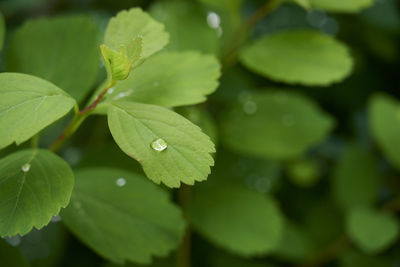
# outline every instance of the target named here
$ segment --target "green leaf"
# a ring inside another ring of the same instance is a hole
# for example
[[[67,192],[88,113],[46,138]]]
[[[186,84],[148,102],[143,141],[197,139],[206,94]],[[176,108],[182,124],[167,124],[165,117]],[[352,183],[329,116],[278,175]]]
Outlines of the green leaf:
[[[311,9],[311,7],[310,0],[282,0],[284,1],[293,2],[297,4],[307,10]]]
[[[113,88],[112,93],[106,95],[106,99],[110,101],[122,98],[125,100],[131,100],[137,102],[159,105],[167,107],[179,106],[199,103],[205,101],[207,95],[215,91],[218,86],[218,79],[220,76],[220,66],[215,57],[194,52],[170,52],[156,55],[148,59],[125,80],[120,82]]]
[[[207,262],[207,267],[275,267],[275,265],[268,263],[264,258],[262,261],[255,259],[254,260],[250,259],[242,258],[242,257],[226,253],[221,252],[223,251],[216,250],[212,250],[214,251],[210,251],[211,253],[207,253],[208,258],[210,258]]]
[[[189,206],[189,219],[196,230],[217,245],[226,249],[231,252],[246,256],[252,256],[264,254],[271,252],[278,247],[283,233],[283,219],[281,214],[274,199],[240,186],[228,182],[208,183],[197,185],[194,189],[192,201]]]
[[[120,264],[127,260],[139,263],[151,263],[151,256],[165,256],[172,250],[177,247],[183,234],[184,226],[184,221],[178,208],[170,202],[166,193],[142,176],[121,170],[104,168],[82,169],[76,172],[76,183],[70,204],[61,214],[64,223],[77,237],[103,257]]]
[[[3,46],[3,42],[5,34],[5,26],[4,19],[2,13],[0,13],[0,51],[2,50]]]
[[[337,202],[342,208],[346,209],[358,206],[373,204],[378,198],[378,190],[380,182],[380,174],[378,170],[378,163],[375,157],[360,147],[354,145],[349,147],[348,147],[340,158],[334,170],[333,181],[333,185],[332,185],[334,197]]]
[[[101,53],[103,57],[105,66],[107,73],[108,84],[112,84],[114,82],[119,80],[123,80],[127,78],[129,74],[131,69],[131,65],[129,61],[127,56],[121,52],[115,51],[111,49],[104,45],[100,46]]]
[[[354,250],[348,250],[346,251],[340,255],[339,262],[340,262],[339,266],[342,267],[353,267],[357,266],[368,267],[393,267],[394,264],[391,259],[389,259],[385,255],[383,256],[367,255]]]
[[[301,84],[309,86],[327,86],[335,82],[341,81],[349,75],[352,70],[353,62],[347,47],[340,42],[329,36],[316,31],[308,30],[291,30],[270,34],[260,39],[240,52],[240,59],[243,64],[251,70],[273,80],[283,82],[290,84]]]
[[[68,205],[74,184],[74,175],[68,164],[62,159],[56,155],[46,150],[41,150],[31,149],[17,152],[10,155],[0,160],[0,236],[6,236],[23,235],[27,233],[34,227],[39,229],[48,224],[53,216],[58,214],[60,209]]]
[[[348,13],[353,13],[358,12],[373,5],[374,1],[374,0],[336,0],[335,1],[329,0],[309,0],[309,1],[314,8],[322,9],[329,12]]]
[[[320,176],[320,170],[318,165],[316,161],[305,159],[300,159],[296,161],[290,162],[287,167],[287,172],[288,176],[292,183],[298,186],[303,187],[309,187],[314,185],[318,180]]]
[[[198,0],[201,2],[210,6],[211,7],[222,9],[226,9],[231,11],[235,11],[239,9],[241,6],[243,2],[243,0]]]
[[[150,105],[131,102],[113,102],[108,112],[108,121],[111,132],[115,141],[124,152],[141,163],[148,178],[158,184],[161,182],[170,187],[179,187],[181,183],[193,185],[195,181],[201,181],[206,180],[214,161],[210,153],[215,152],[214,145],[210,140],[208,136],[201,132],[201,129],[177,113],[161,107]]]
[[[28,234],[21,238],[21,242],[18,246],[21,252],[30,263],[31,266],[38,267],[50,267],[59,265],[63,257],[68,245],[67,241],[70,236],[66,229],[59,220],[60,216],[52,217],[52,221],[44,228],[39,230],[34,229]],[[13,238],[19,237],[17,236]]]
[[[17,30],[12,41],[10,50],[7,54],[8,66],[8,71],[20,72],[37,76],[52,82],[70,94],[79,101],[82,100],[91,88],[96,79],[100,62],[98,53],[99,31],[92,18],[88,16],[78,15],[30,20]]]
[[[119,50],[121,45],[128,47],[132,40],[138,37],[143,38],[142,51],[142,57],[143,59],[148,57],[160,50],[169,42],[169,35],[164,29],[164,25],[151,18],[147,13],[138,8],[132,8],[130,9],[119,12],[116,16],[110,19],[105,32],[104,40],[104,44],[110,48],[117,51]]]
[[[0,80],[0,149],[15,142],[18,145],[32,137],[44,128],[57,120],[69,112],[76,102],[63,91],[51,83],[36,77],[24,74],[12,73],[0,73]]]
[[[18,248],[13,247],[6,243],[4,240],[0,239],[0,253],[1,265],[5,267],[28,267],[29,265],[25,258],[23,257]]]
[[[299,226],[291,222],[285,224],[284,234],[278,247],[275,252],[277,257],[289,261],[297,262],[303,259],[307,259],[313,251],[313,245],[311,241],[309,236],[307,235],[306,231]]]
[[[179,108],[178,114],[179,113],[192,122],[200,127],[204,133],[208,135],[213,143],[217,145],[218,137],[218,132],[216,122],[211,116],[211,114],[204,109],[202,109],[198,107],[184,107],[180,109]]]
[[[101,52],[104,62],[107,73],[107,84],[110,85],[115,84],[117,81],[126,79],[129,75],[132,67],[140,58],[142,47],[142,37],[137,37],[131,41],[128,47],[121,45],[118,51],[113,50],[103,44],[100,47]]]
[[[322,111],[311,99],[296,93],[292,93],[288,91],[268,91],[246,95],[241,98],[243,103],[235,105],[222,116],[222,133],[221,142],[233,150],[255,156],[276,159],[286,159],[300,156],[309,149],[314,146],[325,138],[333,127],[334,123],[333,118]]]
[[[170,35],[170,42],[167,47],[168,50],[179,51],[195,50],[203,52],[216,54],[219,49],[219,34],[223,33],[215,24],[212,29],[207,22],[208,14],[206,9],[200,5],[191,1],[159,1],[151,7],[150,11],[152,15],[161,22],[165,24],[166,29]]]
[[[400,138],[399,140],[400,132],[400,105],[397,100],[389,96],[380,94],[376,94],[371,99],[369,106],[369,114],[370,126],[373,136],[383,152],[392,165],[398,169],[400,169]]]
[[[398,236],[399,230],[399,226],[395,217],[388,213],[362,208],[358,208],[350,211],[346,223],[347,231],[351,239],[366,253],[376,253],[385,249],[393,243]]]

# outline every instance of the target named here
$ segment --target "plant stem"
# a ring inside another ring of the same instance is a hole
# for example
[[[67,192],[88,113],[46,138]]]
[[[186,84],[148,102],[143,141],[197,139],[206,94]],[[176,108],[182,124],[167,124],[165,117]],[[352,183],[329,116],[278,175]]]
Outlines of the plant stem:
[[[104,95],[105,95],[109,88],[111,88],[112,84],[111,84],[104,88],[101,92],[92,103],[82,110],[79,111],[79,107],[75,106],[75,115],[74,117],[54,143],[49,147],[49,150],[54,152],[58,150],[66,141],[71,135],[73,135],[85,119],[90,115],[91,111],[93,111],[101,101]]]
[[[177,252],[177,258],[176,267],[190,267],[191,265],[191,231],[189,226],[187,226],[182,242]],[[188,221],[186,216],[187,206],[190,200],[191,196],[191,190],[190,186],[182,185],[178,192],[178,201],[183,211],[186,221]]]
[[[248,34],[249,30],[257,23],[266,16],[274,11],[280,4],[282,0],[270,0],[265,4],[258,9],[251,15],[245,21],[240,28],[239,27],[233,35],[230,47],[227,53],[223,57],[222,61],[224,68],[234,63],[239,49],[245,38]]]

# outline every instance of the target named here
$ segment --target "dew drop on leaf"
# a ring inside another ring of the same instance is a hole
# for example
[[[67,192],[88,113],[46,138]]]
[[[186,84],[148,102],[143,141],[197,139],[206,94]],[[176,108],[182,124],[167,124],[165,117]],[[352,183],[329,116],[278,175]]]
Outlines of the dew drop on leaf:
[[[25,164],[21,166],[21,170],[24,172],[28,172],[30,169],[31,165],[28,163]]]
[[[114,87],[112,87],[108,89],[107,94],[112,94],[114,91]]]
[[[60,215],[56,215],[51,218],[51,222],[56,223],[56,222],[60,222],[61,220],[61,216]]]
[[[16,236],[9,237],[5,237],[5,241],[10,245],[14,247],[19,246],[21,242],[21,237],[18,235],[14,235]]]
[[[214,12],[209,12],[207,16],[207,23],[211,28],[216,29],[220,27],[220,18],[218,14]]]
[[[256,103],[252,101],[248,100],[250,101],[246,101],[243,106],[243,110],[246,114],[251,115],[256,113],[257,109],[258,108]]]
[[[155,140],[151,143],[151,147],[155,150],[158,151],[162,151],[166,149],[168,146],[167,144],[163,139],[159,138]]]
[[[126,179],[122,177],[118,178],[116,181],[116,185],[120,187],[123,187],[126,183]]]

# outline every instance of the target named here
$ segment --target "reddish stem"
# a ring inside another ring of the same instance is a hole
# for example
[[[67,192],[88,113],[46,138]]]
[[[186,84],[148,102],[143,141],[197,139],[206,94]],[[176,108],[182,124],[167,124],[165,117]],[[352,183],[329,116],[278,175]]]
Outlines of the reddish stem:
[[[109,88],[110,87],[108,87],[104,89],[97,97],[94,102],[82,110],[80,111],[79,112],[80,115],[86,114],[84,113],[91,111],[89,110],[95,109]]]

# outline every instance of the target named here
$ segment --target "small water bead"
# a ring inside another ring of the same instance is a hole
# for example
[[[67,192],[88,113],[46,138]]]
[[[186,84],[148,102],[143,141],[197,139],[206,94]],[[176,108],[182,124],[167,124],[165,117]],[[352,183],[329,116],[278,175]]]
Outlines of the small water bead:
[[[21,241],[21,237],[18,235],[16,235],[12,237],[5,237],[5,241],[10,245],[14,247],[18,246],[19,244],[20,246]]]
[[[52,217],[51,222],[55,223],[61,221],[61,219],[60,215],[56,215]]]
[[[114,87],[110,87],[112,88],[108,89],[107,94],[112,94],[114,91]]]
[[[31,166],[29,163],[27,163],[21,166],[21,170],[24,172],[28,172],[30,170]]]
[[[328,18],[325,12],[318,10],[313,10],[307,13],[307,20],[308,22],[311,26],[320,28],[321,27],[326,23]]]
[[[128,91],[118,93],[113,99],[117,100],[118,99],[126,97],[131,95],[133,91],[133,89],[129,89],[131,90],[126,90]]]
[[[214,29],[218,29],[220,26],[220,18],[218,14],[214,12],[209,12],[207,16],[207,23],[210,27]]]
[[[64,151],[62,155],[63,157],[70,165],[75,166],[80,161],[82,156],[82,150],[76,147],[70,147]]]
[[[168,146],[168,145],[163,139],[159,138],[155,140],[151,143],[151,146],[154,150],[159,151],[164,151]]]
[[[258,108],[257,104],[253,101],[249,101],[245,102],[243,106],[243,110],[246,114],[250,115],[255,114]]]
[[[116,181],[116,185],[120,187],[123,187],[126,183],[126,179],[122,177],[118,178]]]

